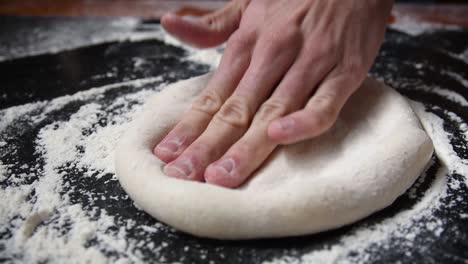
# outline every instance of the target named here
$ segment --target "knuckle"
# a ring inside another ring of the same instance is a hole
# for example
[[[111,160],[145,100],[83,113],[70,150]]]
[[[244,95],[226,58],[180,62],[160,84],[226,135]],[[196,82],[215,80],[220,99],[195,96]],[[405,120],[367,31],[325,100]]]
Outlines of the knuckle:
[[[275,58],[279,55],[282,55],[281,51],[283,51],[285,47],[284,48],[285,45],[277,41],[273,40],[268,40],[265,38],[260,46],[259,44],[259,51],[260,51],[257,56],[260,56],[264,58]]]
[[[319,129],[320,130],[325,130],[329,128],[332,124],[334,119],[330,116],[329,112],[324,111],[320,110],[321,111],[317,111],[315,115],[314,120],[315,127]]]
[[[292,41],[298,40],[302,35],[302,33],[299,27],[295,26],[292,24],[284,24],[283,26],[279,27],[277,31],[279,32],[282,37],[282,39],[289,42]]]
[[[337,55],[336,48],[332,45],[328,45],[326,41],[322,42],[315,42],[307,43],[307,46],[304,47],[304,54],[309,58],[306,60],[306,68],[308,69],[316,67],[317,63],[334,64],[337,60]]]
[[[333,52],[336,48],[333,41],[332,41],[328,38],[326,36],[322,36],[324,37],[318,38],[319,40],[318,42],[316,38],[311,38],[310,36],[306,43],[305,50],[306,48],[307,53],[314,55],[315,54],[322,55],[326,55]]]
[[[282,37],[275,34],[269,34],[269,36],[264,38],[263,40],[264,42],[265,51],[266,51],[272,54],[278,54],[278,52],[280,52],[285,48],[286,48],[285,42],[287,42]]]
[[[232,96],[234,97],[229,98],[226,102],[221,108],[215,116],[217,120],[228,124],[235,127],[247,127],[249,123],[250,119],[250,110],[248,105],[245,99],[241,97],[237,96]]]
[[[253,45],[255,37],[253,31],[244,32],[236,31],[229,39],[224,54],[222,58],[222,63],[227,62],[229,66],[239,64],[246,60],[250,55]]]
[[[334,102],[334,95],[330,93],[327,93],[317,97],[314,101],[315,115],[315,121],[318,127],[323,128],[327,128],[331,126],[336,118],[339,112],[338,106]]]
[[[320,93],[314,97],[314,104],[320,108],[325,108],[329,106],[330,105],[332,105],[337,95],[332,89],[327,89],[328,91]]]
[[[221,97],[214,91],[204,91],[192,104],[192,110],[193,110],[205,113],[209,115],[215,115],[216,113],[219,109],[221,107],[222,101]]]
[[[208,148],[209,147],[205,144],[200,143],[199,141],[195,141],[192,145],[190,145],[189,149],[187,149],[185,154],[193,154],[200,157],[208,155],[212,149]]]
[[[232,156],[240,160],[245,160],[245,159],[253,156],[254,152],[253,145],[248,143],[244,141],[241,141],[237,142],[234,148],[230,151],[231,156]]]
[[[299,29],[293,26],[285,27],[280,27],[266,30],[266,32],[262,34],[262,42],[264,43],[264,47],[265,51],[274,55],[278,55],[279,52],[283,52],[286,50],[290,50],[295,44],[299,43],[298,39],[299,39],[301,35]]]
[[[202,139],[204,140],[199,140],[193,143],[190,147],[189,151],[185,151],[195,156],[199,159],[201,163],[205,163],[206,159],[211,159],[212,157],[216,157],[222,155],[221,150],[219,147],[210,146],[209,141],[204,141],[207,139]]]
[[[277,99],[269,99],[269,100],[264,103],[263,103],[258,112],[257,115],[258,120],[263,121],[271,121],[286,114],[287,110],[286,104],[283,102]]]
[[[349,56],[345,61],[345,68],[351,73],[358,73],[363,70],[363,63],[361,57],[362,56],[355,55],[351,55],[353,56]]]
[[[255,38],[255,31],[249,30],[238,30],[231,35],[228,40],[226,50],[230,50],[234,53],[239,52],[243,52],[247,48],[251,46],[252,45]]]

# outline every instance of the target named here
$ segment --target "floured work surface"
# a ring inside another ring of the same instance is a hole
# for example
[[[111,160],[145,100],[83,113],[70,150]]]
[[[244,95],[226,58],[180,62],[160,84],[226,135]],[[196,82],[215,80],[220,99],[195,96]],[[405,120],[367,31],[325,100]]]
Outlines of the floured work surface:
[[[149,95],[175,81],[207,72],[216,60],[216,50],[195,52],[168,39],[153,22],[141,23],[132,19],[118,21],[139,34],[143,31],[146,35],[123,42],[108,42],[94,38],[89,47],[81,42],[77,49],[61,52],[59,47],[52,53],[18,59],[1,61],[0,112],[0,194],[0,261],[62,263],[72,258],[95,263],[120,260],[171,263],[280,263],[361,262],[376,263],[401,261],[411,263],[443,262],[460,263],[467,258],[466,245],[468,240],[467,141],[467,77],[466,46],[460,45],[467,37],[467,30],[447,29],[432,32],[430,26],[413,36],[392,30],[387,33],[385,43],[371,73],[414,101],[413,105],[434,144],[438,157],[434,156],[427,170],[408,191],[390,207],[355,224],[334,231],[297,238],[228,242],[200,239],[174,231],[138,209],[121,189],[113,170],[113,153],[116,142],[127,129],[129,117],[139,111]],[[34,27],[46,18],[25,22],[40,42],[45,35]],[[11,42],[4,30],[0,30],[0,44]],[[81,25],[78,19],[70,31]],[[12,47],[24,44],[19,42],[8,44]],[[40,98],[45,101],[28,104]],[[90,37],[77,34],[77,39]],[[99,34],[105,35],[105,27]]]

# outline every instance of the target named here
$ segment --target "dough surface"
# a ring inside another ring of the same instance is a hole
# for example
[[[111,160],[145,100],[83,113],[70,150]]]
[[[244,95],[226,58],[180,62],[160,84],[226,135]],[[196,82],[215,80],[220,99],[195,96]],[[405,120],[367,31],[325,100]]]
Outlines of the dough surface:
[[[347,103],[333,128],[320,137],[293,145],[277,148],[264,165],[240,189],[229,189],[204,183],[181,180],[163,175],[162,168],[164,163],[152,154],[152,149],[175,125],[192,101],[205,86],[211,74],[207,74],[170,85],[147,101],[143,112],[133,121],[128,132],[122,139],[116,153],[116,170],[120,183],[132,199],[149,214],[161,221],[182,231],[199,236],[221,239],[245,239],[292,236],[314,233],[340,227],[363,218],[389,205],[409,188],[420,174],[431,157],[433,150],[432,142],[420,126],[418,120],[406,100],[395,91],[372,79],[368,78]]]

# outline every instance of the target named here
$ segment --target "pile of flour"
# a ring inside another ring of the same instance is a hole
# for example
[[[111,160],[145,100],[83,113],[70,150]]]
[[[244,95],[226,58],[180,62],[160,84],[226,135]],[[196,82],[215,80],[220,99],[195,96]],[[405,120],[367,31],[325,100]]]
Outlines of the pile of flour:
[[[79,187],[75,182],[84,183],[90,181],[117,188],[118,182],[114,174],[114,152],[116,143],[125,131],[132,116],[137,115],[148,97],[166,86],[162,78],[157,76],[153,78],[143,79],[96,88],[48,101],[32,103],[0,110],[0,202],[0,260],[11,261],[18,259],[25,263],[40,262],[80,262],[105,263],[109,261],[118,263],[137,262],[142,260],[147,252],[151,252],[153,262],[168,263],[184,262],[188,260],[184,252],[198,254],[198,258],[213,263],[204,247],[193,241],[183,248],[182,252],[168,260],[173,230],[159,223],[138,224],[130,217],[110,212],[116,208],[107,209],[96,205],[100,201],[112,200],[117,206],[120,200],[128,197]],[[422,192],[421,186],[428,182],[423,174],[407,195],[414,205],[383,219],[351,228],[331,246],[318,248],[299,254],[292,249],[279,256],[264,258],[265,263],[330,263],[365,262],[380,249],[391,249],[397,243],[402,250],[416,247],[425,247],[419,235],[424,233],[430,240],[444,232],[444,221],[435,212],[443,207],[457,206],[446,199],[457,199],[451,194],[468,185],[468,161],[455,153],[451,143],[451,134],[445,131],[443,120],[429,111],[420,103],[414,101],[412,105],[434,143],[437,156],[427,168],[436,170],[428,187]],[[182,47],[189,52],[185,60],[208,64],[214,69],[219,62],[220,50],[213,49],[201,51],[184,46],[161,31],[153,36],[169,44]],[[33,140],[33,160],[27,161],[3,158],[8,152],[12,158],[18,149],[11,134],[27,137],[27,129],[38,127],[37,135]],[[468,106],[466,98],[448,89],[442,89],[438,92],[456,104]],[[104,100],[107,92],[124,88],[131,86],[134,92],[122,95],[110,103]],[[464,134],[465,144],[468,139],[468,123],[452,113],[448,113]],[[82,102],[66,120],[59,115],[61,109],[74,106],[74,102]],[[453,72],[446,73],[459,81],[468,89],[468,81]],[[162,231],[168,237],[154,241],[150,236]],[[468,219],[468,212],[459,212],[459,218]],[[56,120],[44,126],[38,125],[52,118]],[[74,171],[77,178],[70,179],[69,171]],[[448,179],[455,173],[461,177]],[[135,214],[144,214],[133,207]],[[12,127],[23,131],[9,131]],[[76,202],[77,198],[86,201],[81,203]]]

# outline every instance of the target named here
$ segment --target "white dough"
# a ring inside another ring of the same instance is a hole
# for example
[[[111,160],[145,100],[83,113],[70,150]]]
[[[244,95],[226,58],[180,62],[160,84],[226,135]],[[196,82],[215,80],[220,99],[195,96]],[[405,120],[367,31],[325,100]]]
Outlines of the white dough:
[[[335,126],[325,134],[314,139],[285,147],[278,148],[248,182],[238,189],[229,189],[204,183],[181,180],[163,175],[162,168],[164,163],[152,154],[153,147],[170,131],[193,100],[205,86],[210,75],[210,74],[179,82],[169,86],[149,100],[143,113],[134,122],[122,140],[116,154],[116,171],[122,186],[133,200],[147,212],[159,220],[178,229],[198,236],[222,239],[246,239],[291,236],[314,233],[340,227],[363,218],[387,206],[408,189],[420,174],[431,157],[433,150],[432,142],[420,126],[418,120],[406,100],[395,91],[372,79],[367,79],[345,106]]]

